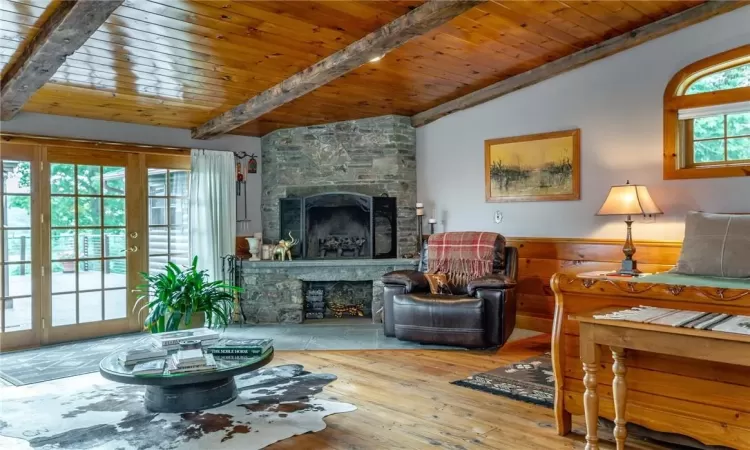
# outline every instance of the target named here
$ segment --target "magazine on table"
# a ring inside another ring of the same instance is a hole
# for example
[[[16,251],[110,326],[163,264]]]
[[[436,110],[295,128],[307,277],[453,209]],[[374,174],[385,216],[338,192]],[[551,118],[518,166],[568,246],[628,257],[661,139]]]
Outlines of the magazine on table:
[[[131,373],[136,376],[143,375],[153,375],[162,374],[164,370],[165,364],[165,359],[160,359],[151,361],[142,362],[135,365]]]
[[[206,352],[213,354],[218,357],[233,356],[245,356],[243,357],[260,356],[273,346],[273,339],[221,339],[216,343],[206,347]]]

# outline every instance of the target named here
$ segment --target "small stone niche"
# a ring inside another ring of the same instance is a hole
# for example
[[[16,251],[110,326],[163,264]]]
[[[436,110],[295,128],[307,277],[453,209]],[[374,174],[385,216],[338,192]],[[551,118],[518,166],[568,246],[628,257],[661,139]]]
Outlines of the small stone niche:
[[[344,317],[372,317],[373,285],[372,281],[326,281],[324,282],[306,282],[304,286],[304,316],[306,321],[314,321],[315,319]],[[356,308],[343,311],[336,307],[347,307],[355,305]],[[361,310],[362,316],[355,312]]]

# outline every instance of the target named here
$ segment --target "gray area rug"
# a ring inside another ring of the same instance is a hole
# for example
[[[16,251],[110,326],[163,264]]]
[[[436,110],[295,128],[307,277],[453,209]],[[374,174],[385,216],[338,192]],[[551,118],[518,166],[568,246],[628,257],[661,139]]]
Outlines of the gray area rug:
[[[243,338],[274,338],[274,349],[283,351],[324,350],[401,349],[432,348],[447,348],[438,346],[427,346],[385,337],[383,333],[382,324],[374,324],[368,319],[337,319],[317,321],[311,324],[285,324],[230,326],[223,333],[224,337]],[[128,347],[144,337],[143,333],[136,333],[126,335],[48,346],[36,349],[0,354],[0,377],[9,383],[18,386],[95,372],[99,371],[99,363],[105,356]]]
[[[332,414],[355,411],[356,407],[352,404],[313,398],[337,378],[333,374],[310,374],[299,365],[286,365],[261,369],[235,378],[240,394],[234,402],[215,409],[179,414],[151,413],[143,407],[143,386],[124,385],[105,380],[96,373],[22,387],[4,387],[2,391],[3,401],[0,422],[0,448],[7,450],[50,449],[63,450],[182,450],[203,449],[244,450],[259,449],[296,435],[323,430],[327,427],[323,418]]]
[[[223,336],[233,338],[274,338],[274,348],[278,351],[332,350],[417,349],[444,349],[463,350],[462,348],[418,344],[384,336],[382,324],[374,324],[368,319],[345,319],[322,320],[304,324],[285,324],[230,326],[223,332]],[[100,362],[105,356],[130,346],[147,335],[140,333],[48,346],[36,349],[0,354],[0,377],[7,383],[19,386],[89,373],[98,372]],[[514,340],[539,333],[517,329],[509,340]]]

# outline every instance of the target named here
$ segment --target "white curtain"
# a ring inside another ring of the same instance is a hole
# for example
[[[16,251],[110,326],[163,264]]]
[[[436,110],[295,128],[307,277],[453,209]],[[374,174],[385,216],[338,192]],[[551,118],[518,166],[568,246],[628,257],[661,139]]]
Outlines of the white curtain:
[[[234,153],[225,151],[197,150],[195,148],[192,152],[190,193],[190,248],[193,256],[198,256],[198,269],[207,269],[211,280],[221,279],[221,257],[235,253],[236,217],[236,194],[234,160]]]

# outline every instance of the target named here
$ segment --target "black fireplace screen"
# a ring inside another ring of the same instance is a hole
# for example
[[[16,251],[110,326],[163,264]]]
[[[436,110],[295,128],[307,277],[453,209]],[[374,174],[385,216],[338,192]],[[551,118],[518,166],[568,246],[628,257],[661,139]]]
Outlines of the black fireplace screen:
[[[290,233],[301,242],[293,250],[293,256],[311,259],[350,258],[389,258],[396,257],[397,232],[396,227],[396,199],[392,197],[372,197],[354,193],[336,192],[315,195],[302,198],[288,198],[280,200],[280,230],[283,238],[288,238]]]

